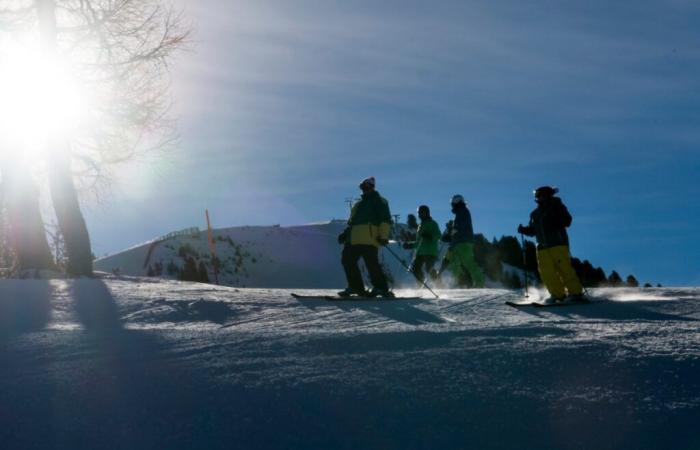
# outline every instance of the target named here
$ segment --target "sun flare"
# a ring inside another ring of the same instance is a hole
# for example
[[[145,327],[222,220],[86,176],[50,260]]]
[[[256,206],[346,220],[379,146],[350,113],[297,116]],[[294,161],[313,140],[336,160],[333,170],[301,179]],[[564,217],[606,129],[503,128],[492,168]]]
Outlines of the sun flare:
[[[0,42],[0,151],[14,153],[20,152],[25,156],[31,158],[38,157],[51,150],[46,141],[51,137],[69,137],[86,121],[87,98],[76,79],[71,76],[70,66],[58,60],[44,56],[40,51],[12,42]]]

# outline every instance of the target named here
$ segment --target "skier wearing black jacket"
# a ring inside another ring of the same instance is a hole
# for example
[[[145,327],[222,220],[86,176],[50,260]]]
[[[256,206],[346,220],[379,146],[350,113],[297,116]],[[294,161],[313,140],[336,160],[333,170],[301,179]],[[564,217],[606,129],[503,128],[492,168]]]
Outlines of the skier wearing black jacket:
[[[474,255],[474,235],[471,214],[462,195],[457,194],[451,199],[452,212],[456,215],[451,227],[447,228],[442,238],[443,241],[449,243],[449,248],[448,253],[445,258],[449,260],[448,266],[454,277],[457,282],[463,278],[465,271],[469,274],[474,287],[483,288],[485,284],[485,278],[483,272],[476,262]]]
[[[549,301],[563,301],[567,296],[574,300],[583,300],[583,287],[571,265],[569,249],[569,237],[566,229],[572,224],[572,217],[560,198],[556,197],[557,188],[549,186],[541,186],[534,191],[535,200],[539,206],[531,212],[528,226],[519,225],[518,232],[530,236],[535,236],[537,243],[537,257],[539,272],[542,280],[551,295]]]

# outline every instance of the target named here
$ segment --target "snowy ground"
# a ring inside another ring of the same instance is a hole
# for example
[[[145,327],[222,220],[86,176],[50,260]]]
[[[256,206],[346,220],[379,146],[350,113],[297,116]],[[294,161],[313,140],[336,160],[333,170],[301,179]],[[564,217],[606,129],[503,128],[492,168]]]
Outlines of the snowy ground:
[[[696,431],[700,410],[700,289],[595,290],[614,301],[591,305],[544,309],[513,309],[502,303],[519,297],[516,292],[501,290],[444,291],[441,300],[333,303],[320,300],[295,300],[284,289],[239,289],[148,279],[106,279],[98,280],[0,280],[0,441],[3,449],[54,448],[184,449],[188,448],[409,449],[477,448],[560,449],[700,449],[700,434]]]

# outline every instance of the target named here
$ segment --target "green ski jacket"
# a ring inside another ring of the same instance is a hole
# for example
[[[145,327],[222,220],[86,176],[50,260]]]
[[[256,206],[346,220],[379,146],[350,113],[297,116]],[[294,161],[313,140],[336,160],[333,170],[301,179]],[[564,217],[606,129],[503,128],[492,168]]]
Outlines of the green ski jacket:
[[[437,257],[439,252],[438,245],[441,235],[439,225],[431,218],[425,219],[427,220],[422,221],[417,231],[417,240],[416,255],[423,256],[433,256]]]

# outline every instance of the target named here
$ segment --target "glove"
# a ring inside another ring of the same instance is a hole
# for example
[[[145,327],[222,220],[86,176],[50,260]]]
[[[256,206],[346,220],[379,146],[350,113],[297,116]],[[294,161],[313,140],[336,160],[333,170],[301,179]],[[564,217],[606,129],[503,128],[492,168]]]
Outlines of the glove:
[[[411,250],[411,249],[415,248],[415,243],[405,242],[402,247],[407,250]]]
[[[379,237],[378,236],[377,241],[381,246],[386,246],[389,244],[389,240],[384,238]]]
[[[517,230],[519,234],[525,234],[527,230],[521,223],[518,227],[518,230]]]
[[[339,234],[337,239],[339,244],[343,244],[346,242],[347,238],[348,230],[346,229],[340,234]]]

